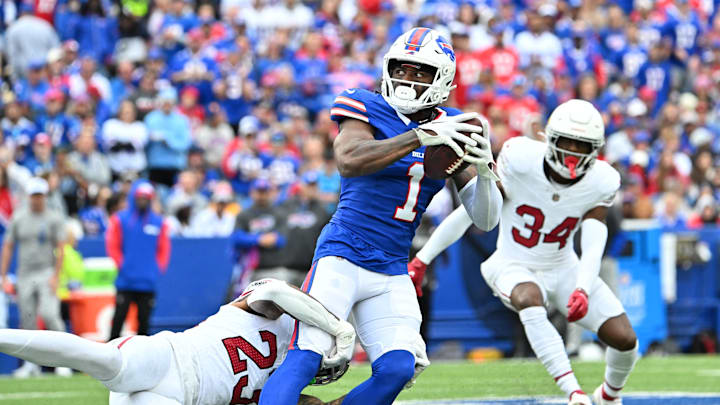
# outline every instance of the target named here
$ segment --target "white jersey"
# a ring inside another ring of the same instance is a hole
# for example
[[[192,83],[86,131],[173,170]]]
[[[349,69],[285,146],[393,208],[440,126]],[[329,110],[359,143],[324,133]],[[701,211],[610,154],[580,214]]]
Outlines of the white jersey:
[[[275,321],[252,314],[232,305],[223,305],[218,312],[196,326],[183,332],[166,335],[173,347],[187,391],[185,403],[196,405],[254,404],[259,401],[260,392],[269,377],[270,373],[280,365],[286,356],[295,320],[285,313]]]
[[[573,249],[573,237],[586,212],[598,206],[611,206],[620,184],[620,174],[605,161],[596,161],[579,182],[569,186],[563,186],[549,180],[544,172],[543,165],[547,144],[524,137],[517,137],[506,141],[498,158],[498,173],[505,192],[496,254],[535,270],[551,270],[565,264],[570,264],[579,260]]]

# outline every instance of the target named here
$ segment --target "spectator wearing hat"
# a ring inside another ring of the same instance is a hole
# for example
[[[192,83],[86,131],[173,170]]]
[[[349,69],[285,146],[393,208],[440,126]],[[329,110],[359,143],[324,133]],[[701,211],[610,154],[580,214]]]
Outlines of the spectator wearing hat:
[[[45,107],[44,102],[45,95],[50,88],[47,78],[45,58],[31,62],[28,67],[27,76],[16,81],[14,91],[17,96],[18,101],[29,107],[29,110],[33,117],[37,117],[42,114]]]
[[[46,21],[33,15],[34,9],[32,5],[24,2],[20,3],[20,17],[9,26],[5,34],[6,54],[13,78],[23,77],[27,72],[28,67],[31,61],[44,59],[49,51],[59,45],[59,39],[53,27]]]
[[[73,127],[77,127],[79,124],[64,112],[65,100],[65,94],[61,91],[52,87],[44,96],[44,110],[37,120],[40,131],[46,133],[51,139],[53,145],[63,147],[71,144],[70,134]]]
[[[314,245],[322,230],[332,215],[326,210],[326,204],[320,200],[318,185],[320,175],[312,170],[303,174],[296,194],[285,203],[284,207],[287,211],[287,238],[288,242],[280,255],[286,258],[285,266],[294,273],[294,281],[300,283],[311,266],[314,252]]]
[[[277,200],[277,189],[271,182],[263,178],[258,178],[251,184],[251,206],[238,215],[232,237],[236,248],[246,255],[257,255],[257,259],[251,279],[256,280],[268,277],[294,282],[298,281],[295,274],[285,267],[285,258],[281,256],[282,248],[286,245],[287,219],[287,211],[281,206],[276,204]]]
[[[118,275],[115,282],[116,292],[116,304],[109,341],[119,337],[131,302],[135,302],[138,309],[138,335],[148,335],[149,322],[160,274],[165,272],[169,263],[171,246],[167,224],[162,216],[153,212],[151,205],[156,193],[150,182],[138,181],[131,188],[126,208],[111,216],[106,234],[106,250],[118,268]]]
[[[168,88],[158,94],[158,108],[146,116],[145,123],[148,129],[150,142],[147,148],[149,175],[151,181],[165,185],[169,187],[173,185],[177,174],[187,166],[187,153],[192,144],[191,131],[189,120],[176,109],[177,96],[174,89]]]
[[[33,175],[38,176],[51,171],[54,169],[54,160],[52,152],[52,142],[49,136],[44,133],[40,133],[35,136],[32,148],[33,154],[31,157],[27,158],[24,164],[30,171]]]
[[[234,202],[234,197],[232,187],[228,182],[225,181],[216,183],[211,199],[212,204],[200,211],[191,221],[190,230],[189,234],[194,237],[229,237],[233,232],[237,216],[231,206]]]
[[[248,197],[251,184],[259,175],[263,168],[264,162],[259,155],[257,142],[256,138],[260,130],[260,122],[255,116],[246,116],[240,122],[240,129],[238,137],[230,141],[224,153],[221,166],[223,174],[230,180],[236,193],[244,197]]]
[[[149,140],[148,129],[144,122],[137,119],[135,106],[132,101],[126,100],[120,103],[117,118],[108,119],[103,125],[100,136],[113,177],[118,178],[127,172],[139,173],[145,170],[147,165],[145,149]]]
[[[190,123],[192,137],[195,139],[196,132],[205,120],[205,110],[202,105],[198,105],[199,91],[196,87],[190,86],[186,86],[180,93],[180,103],[177,111],[186,116]]]
[[[46,196],[49,190],[47,181],[36,177],[26,183],[26,192],[29,197],[24,207],[14,213],[4,239],[0,267],[3,289],[7,294],[13,290],[8,277],[9,265],[16,245],[18,250],[15,290],[20,313],[22,329],[37,329],[37,318],[40,317],[48,330],[65,331],[65,326],[61,318],[59,300],[57,296],[58,276],[62,267],[65,235],[63,220],[58,214],[46,207]],[[40,370],[39,366],[26,362],[15,372],[16,376],[38,375]],[[68,375],[72,373],[67,369],[55,369],[58,374]]]
[[[205,162],[212,168],[219,169],[221,165],[224,152],[228,145],[234,138],[234,133],[232,127],[228,124],[225,113],[217,103],[211,103],[209,109],[209,119],[198,128],[194,135],[195,144],[205,151]]]

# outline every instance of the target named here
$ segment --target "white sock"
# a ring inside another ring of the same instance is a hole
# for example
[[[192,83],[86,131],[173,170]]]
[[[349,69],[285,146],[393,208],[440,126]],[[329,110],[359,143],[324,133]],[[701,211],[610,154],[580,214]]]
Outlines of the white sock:
[[[65,332],[9,329],[1,329],[0,334],[0,352],[5,353],[36,364],[53,367],[67,367],[78,370],[100,380],[105,380],[115,377],[120,371],[122,364],[122,356],[115,346],[94,342]]]
[[[605,380],[603,384],[603,396],[609,400],[618,397],[628,378],[636,362],[639,357],[638,352],[638,343],[633,349],[626,351],[620,351],[608,346],[606,353],[606,363]]]
[[[519,315],[529,342],[536,355],[546,369],[555,380],[559,387],[569,396],[574,392],[581,390],[572,370],[562,339],[557,331],[547,318],[547,313],[545,308],[541,306],[534,306],[519,311]]]

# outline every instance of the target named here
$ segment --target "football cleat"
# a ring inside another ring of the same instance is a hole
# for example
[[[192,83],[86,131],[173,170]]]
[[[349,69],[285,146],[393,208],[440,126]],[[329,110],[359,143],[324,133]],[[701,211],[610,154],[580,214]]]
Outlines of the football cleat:
[[[604,395],[603,387],[603,383],[599,387],[597,387],[593,394],[593,400],[596,405],[622,405],[622,400],[620,397],[616,397],[613,399],[604,399],[610,396]]]
[[[593,405],[589,397],[582,391],[576,391],[570,394],[568,405]]]

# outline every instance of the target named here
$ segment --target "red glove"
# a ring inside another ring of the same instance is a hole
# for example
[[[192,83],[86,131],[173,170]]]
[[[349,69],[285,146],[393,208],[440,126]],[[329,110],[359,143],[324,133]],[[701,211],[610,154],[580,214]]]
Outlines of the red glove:
[[[422,298],[422,285],[427,265],[416,257],[408,263],[408,272],[415,287],[417,296]]]
[[[574,322],[583,318],[587,314],[588,308],[588,295],[583,289],[577,288],[571,295],[567,304],[568,312],[567,318],[569,322]]]

